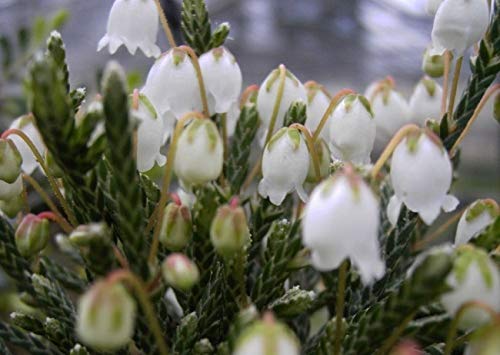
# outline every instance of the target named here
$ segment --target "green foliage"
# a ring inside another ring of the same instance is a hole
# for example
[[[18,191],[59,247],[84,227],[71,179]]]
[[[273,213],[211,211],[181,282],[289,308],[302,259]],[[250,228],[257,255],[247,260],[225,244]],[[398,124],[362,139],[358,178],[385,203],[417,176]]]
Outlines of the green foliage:
[[[284,118],[284,127],[287,127],[295,123],[299,124],[304,125],[307,118],[306,111],[308,106],[304,102],[300,101],[294,101],[290,106]]]
[[[56,346],[36,335],[25,331],[19,328],[12,326],[0,321],[0,339],[5,339],[10,343],[25,349],[29,349],[30,353],[34,355],[63,355],[63,353],[58,350]]]

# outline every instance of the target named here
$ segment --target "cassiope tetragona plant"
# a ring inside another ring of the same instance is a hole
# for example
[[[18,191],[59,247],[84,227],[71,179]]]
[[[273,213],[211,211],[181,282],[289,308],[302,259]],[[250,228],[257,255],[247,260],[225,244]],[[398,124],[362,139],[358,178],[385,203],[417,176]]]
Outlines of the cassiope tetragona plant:
[[[23,85],[27,93],[22,116],[14,117],[0,136],[0,354],[141,355],[174,354],[255,355],[490,354],[497,354],[500,318],[499,203],[490,197],[466,202],[456,185],[461,143],[477,119],[489,119],[482,109],[492,96],[498,104],[498,84],[494,83],[499,69],[500,0],[488,7],[486,0],[429,0],[425,7],[434,20],[431,45],[423,57],[421,78],[409,99],[397,90],[391,76],[373,83],[363,96],[348,88],[329,94],[329,83],[320,84],[280,65],[258,84],[243,88],[245,69],[237,47],[227,41],[231,28],[227,22],[214,27],[204,0],[182,0],[181,33],[173,34],[162,5],[172,3],[158,0],[120,0],[103,2],[110,10],[106,34],[97,47],[132,54],[138,49],[153,60],[143,83],[114,60],[105,67],[98,90],[73,87],[62,36],[52,31],[43,49],[34,38],[29,47],[39,54],[23,56],[20,62],[30,61]],[[461,63],[472,47],[471,77],[462,95],[457,94]],[[161,50],[156,41],[161,24],[170,46]],[[243,41],[239,32],[231,34],[235,42]]]

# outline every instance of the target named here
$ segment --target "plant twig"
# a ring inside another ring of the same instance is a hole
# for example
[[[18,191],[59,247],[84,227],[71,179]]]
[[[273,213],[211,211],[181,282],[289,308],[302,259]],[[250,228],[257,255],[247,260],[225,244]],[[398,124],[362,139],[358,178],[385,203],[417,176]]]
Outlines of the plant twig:
[[[198,57],[192,48],[185,45],[183,45],[177,48],[183,51],[189,55],[191,59],[196,72],[200,93],[203,109],[203,113],[207,118],[210,115],[206,91],[203,76],[199,62]]]
[[[309,149],[310,154],[312,158],[313,165],[315,172],[316,177],[318,182],[321,182],[320,160],[312,137],[309,131],[304,125],[297,123],[290,125],[290,128],[295,128],[301,131],[303,134],[305,138],[306,143]]]
[[[339,269],[338,280],[338,285],[336,299],[336,327],[335,336],[334,351],[334,355],[339,355],[341,350],[341,341],[343,337],[342,323],[344,310],[345,300],[345,292],[347,272],[348,265],[348,261],[344,260],[341,265]]]
[[[177,45],[170,27],[164,11],[161,5],[160,0],[154,0],[157,7],[160,19],[160,21],[166,35],[168,41],[171,47],[173,48],[177,47]]]

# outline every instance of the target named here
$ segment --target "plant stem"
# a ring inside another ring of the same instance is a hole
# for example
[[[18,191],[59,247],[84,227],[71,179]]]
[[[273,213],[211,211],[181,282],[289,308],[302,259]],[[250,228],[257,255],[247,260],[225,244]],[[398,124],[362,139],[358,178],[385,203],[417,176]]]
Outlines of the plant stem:
[[[200,93],[203,109],[203,113],[207,118],[210,115],[209,110],[207,97],[206,90],[202,73],[198,58],[198,57],[192,48],[185,45],[183,45],[177,48],[183,51],[189,55],[191,59],[195,69],[199,86]]]
[[[177,143],[180,135],[187,121],[194,118],[204,118],[199,112],[190,112],[186,114],[178,121],[173,134],[166,162],[161,191],[160,199],[156,208],[155,207],[157,221],[155,227],[152,242],[148,259],[150,265],[154,264],[159,244],[159,236],[163,222],[164,212],[165,206],[168,200],[168,194],[177,147]],[[155,218],[155,211],[151,217],[151,218]]]
[[[241,309],[247,308],[249,304],[248,296],[246,292],[246,287],[245,270],[246,264],[245,255],[244,251],[240,251],[242,252],[237,253],[235,263],[235,271],[239,286],[240,290],[240,297]]]
[[[354,94],[355,92],[353,90],[349,89],[342,89],[331,99],[330,103],[325,112],[312,137],[313,142],[316,142],[319,136],[327,121],[336,107],[343,97],[349,94]]]
[[[290,128],[295,128],[301,131],[305,137],[306,143],[309,149],[310,154],[312,158],[313,165],[315,172],[316,177],[318,182],[322,181],[321,180],[320,161],[316,148],[315,144],[311,135],[309,131],[306,127],[301,124],[297,123],[295,123],[290,126]]]
[[[450,69],[451,63],[451,55],[450,51],[446,50],[444,54],[444,69],[443,86],[443,90],[441,102],[441,117],[443,117],[446,112],[446,106],[448,94],[449,78]]]
[[[28,136],[22,131],[18,129],[9,129],[2,134],[1,138],[7,138],[9,135],[14,134],[20,137],[29,147],[33,153],[36,159],[42,168],[46,175],[50,185],[55,195],[59,201],[71,224],[74,227],[78,225],[78,221],[72,212],[67,202],[58,188],[57,183],[55,179],[46,165],[42,156],[34,144]]]
[[[150,301],[144,283],[135,275],[127,270],[119,270],[111,273],[108,279],[111,283],[124,281],[128,283],[134,290],[140,303],[152,332],[155,337],[158,350],[161,355],[168,355],[168,349],[159,323],[155,315],[154,309]]]
[[[457,59],[457,61],[455,67],[452,83],[449,102],[448,109],[448,117],[447,115],[449,125],[447,127],[451,127],[452,120],[453,116],[453,112],[458,86],[463,59],[463,55]]]
[[[259,86],[255,84],[248,86],[243,92],[240,97],[240,108],[242,109],[249,99],[253,93],[258,91],[259,90]]]
[[[160,19],[161,24],[163,28],[169,43],[172,48],[178,47],[177,46],[174,37],[165,14],[161,5],[160,0],[154,0],[157,7]]]
[[[223,142],[224,158],[225,159],[227,159],[228,155],[228,139],[227,120],[227,113],[222,113],[220,116],[221,133]]]
[[[410,133],[415,132],[420,132],[421,130],[417,125],[413,124],[409,124],[402,127],[392,138],[377,161],[372,170],[371,175],[373,180],[376,179],[381,169],[399,143]]]
[[[451,355],[454,345],[454,339],[460,321],[465,312],[470,308],[480,308],[485,311],[491,315],[492,319],[497,319],[500,317],[498,313],[497,313],[489,306],[481,302],[477,301],[471,301],[465,303],[458,309],[452,322],[449,329],[448,333],[445,347],[443,355]]]
[[[417,311],[413,311],[415,312],[410,313],[402,322],[392,333],[389,338],[385,341],[376,353],[376,355],[381,355],[388,354],[390,349],[392,348],[406,328],[406,327],[410,321],[414,318]]]
[[[344,260],[339,269],[338,279],[339,277],[338,285],[336,301],[336,322],[334,350],[334,355],[339,355],[341,350],[341,341],[343,337],[342,323],[344,310],[345,295],[346,279],[347,275],[348,261]]]
[[[427,236],[423,239],[415,243],[412,249],[415,251],[421,250],[422,248],[430,243],[440,236],[452,225],[457,221],[458,221],[461,216],[465,210],[467,208],[464,208],[456,213],[432,233]]]
[[[272,136],[275,127],[277,116],[278,116],[283,96],[287,70],[284,64],[280,64],[279,69],[279,81],[277,94],[274,105],[271,117],[269,124],[264,146],[268,143]]]
[[[489,88],[485,93],[481,99],[479,103],[475,109],[473,114],[471,118],[452,147],[450,151],[450,155],[452,158],[455,154],[458,147],[465,137],[470,130],[474,122],[478,117],[480,113],[491,96],[500,90],[500,84],[495,84]]]
[[[389,89],[394,89],[395,87],[395,82],[393,77],[391,76],[387,76],[387,77],[379,81],[372,92],[370,97],[366,98],[371,102],[369,103],[372,103],[379,93],[383,92]]]

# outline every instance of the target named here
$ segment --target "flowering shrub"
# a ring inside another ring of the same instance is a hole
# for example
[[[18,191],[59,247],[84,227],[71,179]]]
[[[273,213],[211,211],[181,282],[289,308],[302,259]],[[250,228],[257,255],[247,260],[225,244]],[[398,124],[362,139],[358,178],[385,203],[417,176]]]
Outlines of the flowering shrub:
[[[425,53],[422,68],[432,78],[444,77],[442,86],[427,76],[418,83],[409,103],[397,90],[391,76],[373,83],[363,96],[347,88],[332,96],[318,82],[303,83],[283,65],[271,71],[261,86],[253,85],[242,91],[242,75],[236,58],[223,46],[231,28],[225,22],[212,30],[204,0],[183,0],[182,27],[186,44],[177,47],[158,0],[116,0],[111,10],[106,33],[97,47],[114,53],[122,44],[133,54],[138,50],[156,59],[142,88],[126,90],[124,69],[112,61],[104,72],[100,94],[95,99],[70,86],[63,38],[55,31],[48,38],[46,51],[33,58],[26,81],[29,113],[17,119],[0,137],[0,264],[11,288],[0,287],[4,308],[12,312],[9,319],[0,320],[0,352],[7,355],[21,348],[32,354],[309,354],[492,354],[497,353],[500,322],[500,210],[492,199],[479,200],[449,219],[459,221],[454,245],[428,246],[439,234],[429,233],[429,227],[441,213],[455,210],[459,201],[450,193],[459,155],[459,145],[488,99],[498,93],[499,85],[493,83],[500,68],[500,0],[496,0],[490,13],[485,0],[428,1],[428,12],[436,13],[431,46]],[[460,99],[456,99],[458,76],[466,50],[475,46],[469,83]],[[26,186],[31,184],[50,210],[34,215],[26,199]],[[172,48],[162,55],[155,42],[161,22]],[[47,178],[52,196],[30,175],[39,168]],[[378,158],[372,152],[375,143],[387,146]],[[155,169],[162,171],[160,184],[153,178]],[[452,65],[455,73],[449,86]]]

